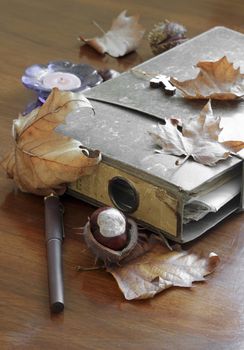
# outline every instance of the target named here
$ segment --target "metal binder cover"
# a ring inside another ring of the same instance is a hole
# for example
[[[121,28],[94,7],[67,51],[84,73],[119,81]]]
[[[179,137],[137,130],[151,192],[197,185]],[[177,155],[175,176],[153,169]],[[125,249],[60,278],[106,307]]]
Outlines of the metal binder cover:
[[[223,174],[231,167],[239,163],[239,159],[233,157],[225,161],[221,161],[214,167],[205,166],[190,160],[180,167],[175,166],[176,156],[154,153],[155,147],[148,131],[155,129],[162,120],[172,116],[181,118],[186,121],[188,117],[197,116],[207,101],[193,101],[184,99],[179,92],[174,96],[165,96],[161,90],[150,88],[148,81],[139,77],[129,71],[116,78],[91,89],[84,94],[90,99],[95,111],[95,116],[81,114],[75,118],[68,118],[68,124],[59,128],[63,132],[81,141],[84,145],[93,149],[97,148],[102,152],[104,161],[108,162],[158,185],[173,187],[176,191],[180,189],[190,195],[197,193],[199,187],[209,186],[209,182]],[[216,60],[226,55],[231,62],[244,68],[244,57],[243,53],[244,41],[244,35],[223,27],[217,27],[138,66],[134,69],[145,71],[149,73],[160,73],[176,76],[179,80],[192,78],[196,76],[199,71],[193,66],[200,60]],[[244,114],[244,101],[232,101],[228,102],[220,101],[212,103],[213,113],[224,118],[232,118],[236,115]]]
[[[85,93],[88,98],[106,102],[143,112],[157,118],[162,119],[172,116],[178,116],[182,118],[187,118],[191,112],[196,114],[205,101],[192,101],[188,99],[181,98],[179,93],[175,97],[164,96],[163,92],[158,89],[150,89],[148,79],[138,72],[144,71],[153,77],[158,74],[162,74],[175,77],[179,80],[191,79],[197,76],[199,69],[194,66],[200,61],[211,61],[219,59],[225,56],[234,64],[235,68],[241,67],[244,73],[244,57],[243,53],[244,39],[244,35],[238,32],[222,27],[216,27],[172,49],[145,62],[129,71],[124,73],[115,80],[111,80],[98,86],[93,88]],[[222,100],[221,102],[214,105],[216,112],[221,111],[221,117],[226,108],[228,117],[239,105],[232,102],[224,104]]]
[[[201,110],[208,101],[193,101],[184,99],[179,92],[174,96],[166,96],[160,89],[153,89],[149,87],[149,81],[129,71],[86,92],[85,95],[90,99],[95,111],[95,115],[81,110],[66,119],[67,124],[57,128],[63,133],[81,141],[86,147],[102,151],[103,159],[95,174],[81,179],[78,185],[70,185],[73,193],[95,204],[100,204],[112,205],[109,195],[109,181],[117,176],[121,176],[129,181],[137,189],[140,199],[139,207],[131,215],[155,231],[160,230],[170,237],[181,242],[195,238],[238,208],[240,199],[236,198],[216,214],[203,220],[200,228],[195,225],[183,225],[183,209],[186,201],[193,197],[213,190],[221,186],[234,176],[241,173],[242,160],[234,157],[218,162],[216,166],[211,167],[200,164],[190,159],[180,167],[174,164],[179,157],[154,152],[155,146],[148,132],[158,127],[158,123],[163,123],[163,119],[171,117],[178,117],[186,121],[189,117],[198,116]],[[160,73],[175,76],[180,80],[192,78],[196,76],[199,71],[193,67],[199,60],[216,60],[226,55],[230,61],[244,69],[244,58],[243,54],[244,40],[244,35],[222,27],[217,27],[189,41],[134,68],[134,70],[142,70],[150,74]],[[213,113],[218,116],[231,120],[244,114],[244,102],[241,100],[228,102],[221,101],[212,103]],[[184,238],[184,232],[189,236]]]

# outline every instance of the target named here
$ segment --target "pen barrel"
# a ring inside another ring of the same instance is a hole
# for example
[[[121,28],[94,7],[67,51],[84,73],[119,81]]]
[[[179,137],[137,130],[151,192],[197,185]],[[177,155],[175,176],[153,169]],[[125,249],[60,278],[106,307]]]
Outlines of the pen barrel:
[[[46,196],[44,201],[45,205],[45,230],[47,250],[48,277],[50,304],[51,311],[57,313],[62,311],[64,307],[63,275],[62,258],[63,225],[63,209],[60,202],[58,197],[54,195],[51,195],[47,197]]]
[[[44,201],[45,207],[45,229],[46,239],[47,243],[50,239],[54,239],[54,238],[58,239],[62,241],[63,239],[63,208],[60,202],[58,197],[54,195],[50,195],[50,196],[45,197]]]
[[[48,269],[48,279],[49,289],[50,303],[51,311],[56,313],[62,311],[64,307],[64,297],[63,282],[62,259],[62,242],[57,239],[52,239],[47,242],[47,247]]]

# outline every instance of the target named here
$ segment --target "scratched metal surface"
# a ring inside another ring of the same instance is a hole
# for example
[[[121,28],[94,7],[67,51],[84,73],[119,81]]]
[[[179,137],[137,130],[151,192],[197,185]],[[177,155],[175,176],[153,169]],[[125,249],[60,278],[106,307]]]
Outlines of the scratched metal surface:
[[[134,68],[135,71],[145,71],[146,73],[155,75],[159,73],[175,77],[179,80],[184,80],[196,77],[199,70],[194,67],[198,61],[211,60],[217,60],[225,55],[236,67],[241,66],[244,73],[244,57],[243,53],[244,41],[244,35],[229,29],[221,27],[217,27],[191,40],[168,51],[161,55],[157,56],[146,62]],[[166,96],[163,92],[158,89],[153,89],[149,87],[149,80],[130,71],[123,74],[115,80],[110,80],[86,92],[86,96],[90,98],[111,103],[147,113],[156,117],[162,119],[172,116],[179,116],[186,119],[189,115],[196,113],[203,105],[205,101],[190,101],[182,98],[180,92],[172,97]],[[225,111],[225,105],[222,110],[220,103],[217,108],[221,113]],[[237,107],[234,103],[226,106],[235,108]]]
[[[162,91],[150,88],[148,81],[140,78],[134,74],[128,72],[112,80],[104,83],[86,92],[86,96],[90,98],[95,111],[95,115],[81,111],[69,116],[67,125],[60,127],[60,131],[79,140],[86,146],[93,149],[100,149],[107,161],[113,164],[117,164],[123,169],[135,174],[152,178],[158,183],[162,182],[176,189],[179,187],[187,192],[191,192],[202,186],[223,173],[229,168],[241,161],[233,157],[225,161],[221,161],[214,167],[205,166],[189,160],[181,167],[174,166],[177,157],[169,155],[153,153],[155,148],[148,131],[156,129],[159,122],[168,117],[177,116],[185,120],[190,117],[198,115],[206,101],[190,101],[182,98],[178,92],[174,97],[165,96]],[[244,57],[243,53],[244,41],[244,35],[221,27],[207,32],[175,48],[144,63],[136,68],[151,73],[158,72],[169,75],[173,75],[182,80],[192,78],[197,75],[197,70],[192,67],[200,60],[215,60],[225,55],[238,66],[244,67]],[[222,116],[227,120],[236,120],[240,123],[244,112],[244,101],[236,102],[214,102],[212,106],[215,115]]]

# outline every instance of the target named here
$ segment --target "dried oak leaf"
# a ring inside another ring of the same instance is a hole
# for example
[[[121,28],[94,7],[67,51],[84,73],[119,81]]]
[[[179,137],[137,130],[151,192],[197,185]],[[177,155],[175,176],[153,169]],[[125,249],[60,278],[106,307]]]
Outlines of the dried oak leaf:
[[[130,17],[126,16],[126,11],[122,11],[119,15],[113,22],[110,30],[101,37],[96,37],[91,39],[87,39],[81,36],[80,35],[80,39],[90,46],[94,48],[98,52],[102,54],[107,53],[114,57],[119,57],[124,55],[137,49],[138,45],[144,34],[144,30],[138,22],[140,16],[132,16]]]
[[[220,59],[216,61],[201,61],[197,63],[196,67],[200,68],[200,71],[196,78],[188,80],[182,81],[182,82],[172,77],[170,78],[170,82],[177,88],[182,91],[185,98],[192,99],[205,99],[228,100],[232,100],[237,99],[244,96],[244,74],[240,74],[240,68],[235,69],[232,62],[231,64],[225,56]]]
[[[226,149],[224,145],[217,141],[218,140],[218,136],[222,129],[219,126],[220,122],[220,118],[214,117],[212,110],[210,100],[203,108],[198,117],[194,117],[187,121],[187,124],[182,123],[182,133],[177,128],[177,121],[175,118],[171,119],[166,119],[166,125],[159,125],[159,132],[149,132],[156,144],[162,148],[165,153],[178,156],[185,155],[184,161],[188,159],[190,156],[196,161],[204,165],[213,166],[220,160],[225,159],[230,156],[230,152]]]
[[[185,251],[168,251],[158,242],[150,251],[121,267],[114,267],[107,270],[113,275],[125,297],[127,300],[152,298],[156,294],[172,286],[185,287],[191,287],[193,281],[203,281],[205,276],[214,271],[220,260],[218,256],[214,253],[210,253],[207,259],[196,254]]]
[[[90,174],[96,165],[101,160],[101,155],[99,151],[90,152],[83,147],[80,142],[55,132],[55,128],[60,124],[64,122],[67,115],[73,111],[85,107],[91,108],[89,101],[80,93],[62,92],[55,88],[52,92],[43,106],[34,110],[25,117],[21,116],[17,119],[13,121],[13,132],[14,144],[12,149],[9,154],[5,157],[1,163],[9,176],[14,179],[19,188],[25,192],[29,192],[41,195],[46,195],[55,192],[59,194],[63,193],[66,188],[66,184],[77,180],[80,176]]]

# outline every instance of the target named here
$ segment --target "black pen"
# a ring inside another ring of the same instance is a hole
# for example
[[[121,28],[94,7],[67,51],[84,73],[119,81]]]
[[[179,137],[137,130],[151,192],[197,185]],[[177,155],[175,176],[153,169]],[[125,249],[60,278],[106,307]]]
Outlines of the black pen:
[[[44,197],[45,211],[45,230],[47,250],[48,270],[49,298],[50,296],[50,307],[52,312],[57,313],[63,311],[64,307],[64,297],[63,278],[62,255],[62,244],[64,236],[63,223],[63,208],[59,200],[59,197],[53,194],[49,194],[51,195]]]

